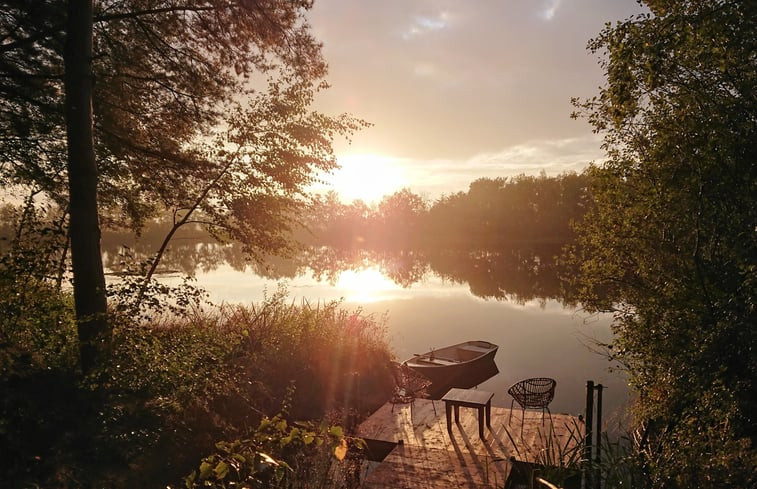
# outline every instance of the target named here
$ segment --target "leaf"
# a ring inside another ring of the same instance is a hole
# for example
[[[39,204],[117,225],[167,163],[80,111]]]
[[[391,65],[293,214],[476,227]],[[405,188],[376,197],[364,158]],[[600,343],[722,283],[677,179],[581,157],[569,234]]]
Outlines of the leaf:
[[[257,452],[255,458],[255,464],[257,472],[262,472],[271,467],[275,467],[279,465],[277,461],[269,455],[262,452]]]
[[[341,426],[333,426],[329,429],[329,433],[333,436],[339,438],[341,438],[345,435]]]
[[[196,479],[197,475],[195,471],[193,471],[190,475],[185,478],[185,486],[187,489],[191,489],[193,488],[195,484],[194,483]]]
[[[214,470],[215,474],[218,479],[222,479],[225,478],[229,471],[229,467],[228,464],[223,461],[220,461],[216,466]]]
[[[348,448],[347,440],[343,438],[342,439],[339,445],[335,447],[334,452],[335,457],[339,460],[343,460],[346,456]]]
[[[201,480],[205,480],[209,478],[213,472],[213,468],[211,464],[207,461],[203,461],[200,466],[199,471],[199,477]]]

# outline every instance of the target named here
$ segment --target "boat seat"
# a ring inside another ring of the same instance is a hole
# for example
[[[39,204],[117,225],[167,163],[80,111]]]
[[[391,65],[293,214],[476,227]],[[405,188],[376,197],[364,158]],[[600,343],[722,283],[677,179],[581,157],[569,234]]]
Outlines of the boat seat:
[[[432,365],[454,365],[460,363],[457,361],[455,361],[437,357],[431,359],[427,358],[419,358],[414,361],[421,363]]]

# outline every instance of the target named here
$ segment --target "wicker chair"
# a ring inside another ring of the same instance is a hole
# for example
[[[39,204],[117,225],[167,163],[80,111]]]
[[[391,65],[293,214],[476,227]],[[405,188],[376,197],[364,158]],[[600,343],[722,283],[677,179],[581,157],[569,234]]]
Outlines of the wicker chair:
[[[508,389],[508,393],[512,396],[510,417],[507,424],[510,424],[513,405],[516,401],[521,407],[522,413],[521,434],[522,433],[523,421],[526,408],[542,409],[542,425],[544,422],[544,412],[546,408],[552,422],[551,413],[548,406],[554,397],[556,383],[555,379],[539,377],[541,378],[531,378],[520,381],[514,384]]]
[[[412,369],[405,364],[401,364],[397,362],[392,362],[392,367],[395,384],[394,392],[391,399],[392,407],[392,413],[395,404],[410,403],[412,404],[416,398],[428,398],[428,389],[431,385],[432,381],[422,374]],[[436,414],[435,406],[432,399],[433,410]]]

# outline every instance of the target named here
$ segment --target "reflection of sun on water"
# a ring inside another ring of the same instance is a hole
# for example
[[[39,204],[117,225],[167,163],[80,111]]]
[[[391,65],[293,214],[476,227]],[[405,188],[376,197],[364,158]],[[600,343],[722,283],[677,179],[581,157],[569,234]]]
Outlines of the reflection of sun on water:
[[[383,299],[387,299],[388,292],[400,290],[400,286],[384,276],[381,272],[374,268],[370,268],[357,271],[343,271],[335,284],[337,288],[345,290],[344,298],[348,301],[365,303],[378,301]]]

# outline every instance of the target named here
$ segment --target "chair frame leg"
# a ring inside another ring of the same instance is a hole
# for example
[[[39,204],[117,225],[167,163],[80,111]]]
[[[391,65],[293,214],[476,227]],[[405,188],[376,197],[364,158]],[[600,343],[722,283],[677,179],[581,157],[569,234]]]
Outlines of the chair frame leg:
[[[521,429],[521,437],[522,439],[523,431],[523,426],[525,422],[525,407],[522,406],[522,410]]]

